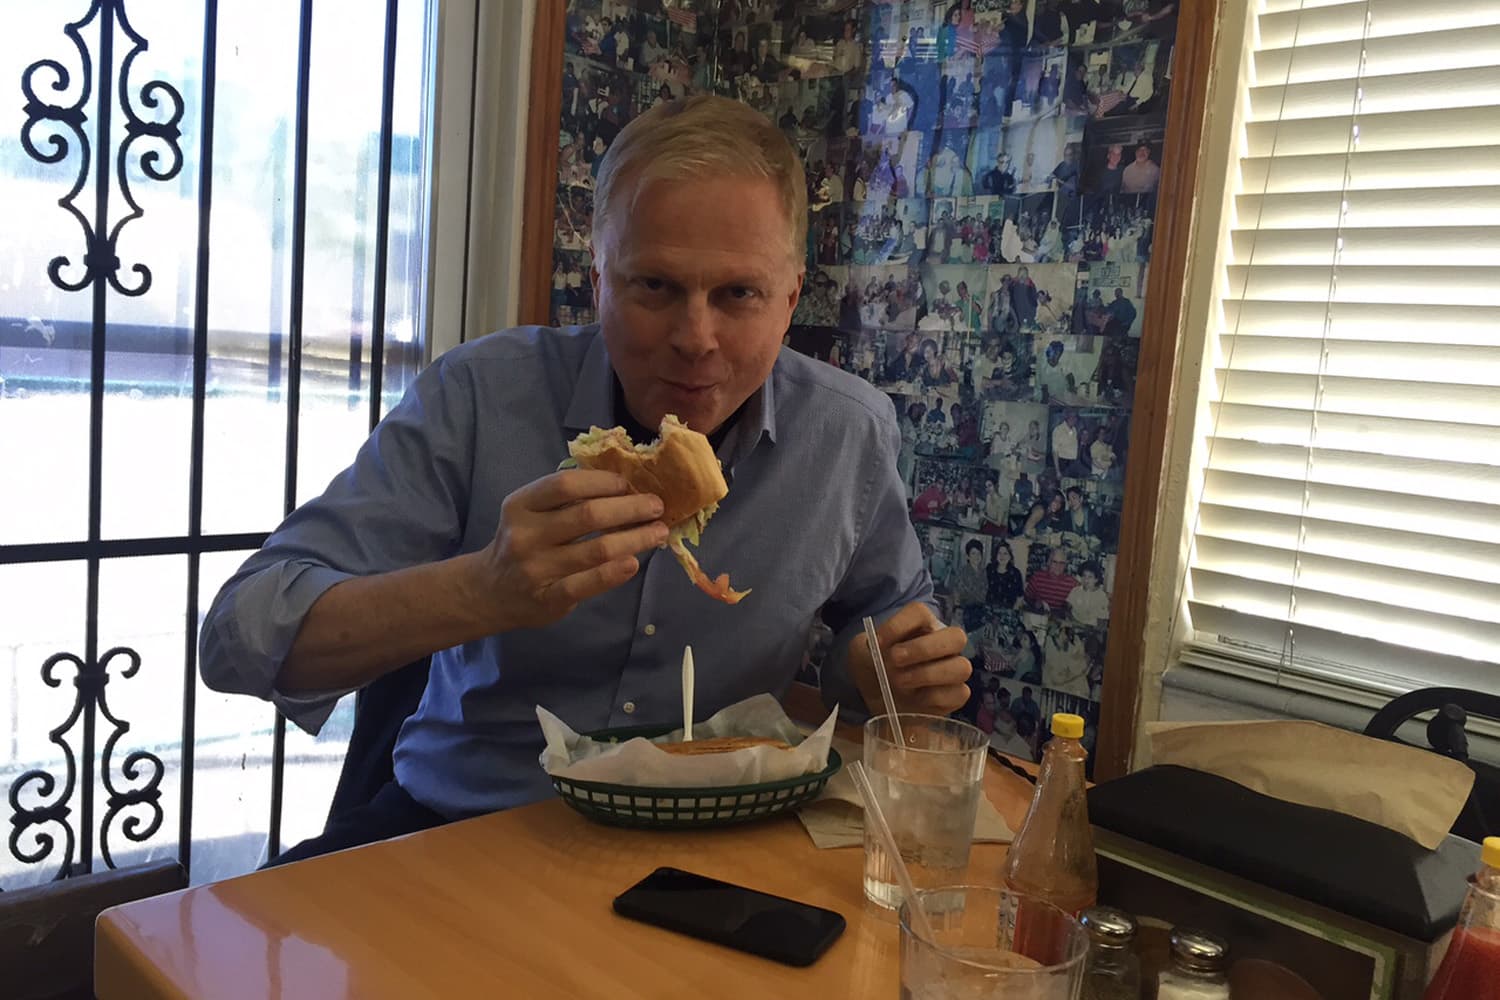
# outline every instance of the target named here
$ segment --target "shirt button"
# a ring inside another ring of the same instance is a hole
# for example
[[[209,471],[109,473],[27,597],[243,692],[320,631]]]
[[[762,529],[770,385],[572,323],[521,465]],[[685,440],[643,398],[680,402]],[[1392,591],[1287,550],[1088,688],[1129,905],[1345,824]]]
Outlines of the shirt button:
[[[625,701],[622,707],[623,711],[627,714],[633,714],[637,705],[632,701]]]
[[[643,630],[645,635],[652,636],[656,633],[656,626],[653,624],[647,624]]]

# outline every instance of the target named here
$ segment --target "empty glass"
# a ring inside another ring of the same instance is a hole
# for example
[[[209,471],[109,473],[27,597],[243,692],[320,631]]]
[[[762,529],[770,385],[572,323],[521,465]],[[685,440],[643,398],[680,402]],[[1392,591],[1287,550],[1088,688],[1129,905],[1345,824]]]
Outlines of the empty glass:
[[[967,867],[986,756],[987,736],[976,727],[950,718],[916,714],[898,715],[906,746],[895,743],[888,716],[874,717],[865,724],[863,756],[870,783],[917,888],[961,882]],[[864,881],[865,897],[882,907],[893,910],[901,903],[902,892],[882,841],[866,823]]]
[[[999,888],[971,886],[944,886],[917,890],[917,899],[903,904],[899,910],[901,1000],[1073,1000],[1081,989],[1088,950],[1088,935],[1075,918],[1049,903]],[[931,925],[935,940],[926,940],[912,927],[911,905],[920,905]]]

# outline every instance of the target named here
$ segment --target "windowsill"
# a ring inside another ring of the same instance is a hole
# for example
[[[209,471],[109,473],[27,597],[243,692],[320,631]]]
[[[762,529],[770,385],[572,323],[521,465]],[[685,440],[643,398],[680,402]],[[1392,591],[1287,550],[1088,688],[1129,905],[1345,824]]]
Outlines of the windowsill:
[[[1397,693],[1293,674],[1282,674],[1278,683],[1277,671],[1189,647],[1162,676],[1162,697],[1159,718],[1164,721],[1310,720],[1361,733],[1377,710]],[[1500,724],[1487,719],[1471,718],[1467,726],[1471,756],[1486,763],[1500,764]],[[1422,747],[1427,746],[1423,723],[1417,722],[1405,724],[1398,733],[1404,741]]]

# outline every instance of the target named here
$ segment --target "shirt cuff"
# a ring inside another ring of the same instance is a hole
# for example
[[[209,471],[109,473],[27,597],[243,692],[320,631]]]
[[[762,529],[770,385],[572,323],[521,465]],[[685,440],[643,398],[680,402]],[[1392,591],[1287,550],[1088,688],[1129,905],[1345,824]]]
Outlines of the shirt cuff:
[[[331,587],[353,576],[312,562],[286,561],[269,567],[241,582],[235,591],[229,611],[204,630],[202,648],[205,667],[218,664],[222,685],[213,685],[267,699],[296,725],[314,736],[332,713],[338,700],[353,689],[289,693],[276,689],[275,680],[311,606]]]

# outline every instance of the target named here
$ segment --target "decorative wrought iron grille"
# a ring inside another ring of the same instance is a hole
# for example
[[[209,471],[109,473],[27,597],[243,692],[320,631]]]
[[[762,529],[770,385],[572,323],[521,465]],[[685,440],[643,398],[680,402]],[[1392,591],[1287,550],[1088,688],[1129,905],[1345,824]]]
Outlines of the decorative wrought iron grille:
[[[0,525],[0,569],[80,562],[86,575],[82,648],[56,651],[39,664],[47,689],[74,688],[71,706],[47,734],[51,758],[8,777],[0,756],[0,783],[8,784],[10,857],[25,865],[46,866],[57,879],[115,865],[123,846],[151,841],[164,828],[163,781],[170,770],[158,748],[133,745],[131,722],[111,707],[108,692],[180,669],[182,676],[177,853],[185,867],[192,862],[197,646],[203,556],[258,548],[274,518],[259,531],[205,532],[206,411],[211,365],[227,363],[211,354],[210,276],[215,263],[214,194],[219,62],[226,52],[217,0],[202,4],[201,49],[176,53],[192,71],[196,100],[186,99],[184,81],[142,71],[153,40],[132,25],[125,0],[85,0],[51,51],[39,51],[20,74],[22,126],[9,140],[55,185],[57,209],[71,224],[47,232],[65,247],[49,258],[17,252],[34,289],[49,285],[70,302],[88,295],[87,319],[4,315],[17,309],[0,298],[0,434],[20,433],[26,419],[20,404],[53,382],[87,383],[87,526],[83,538],[28,540]],[[305,387],[315,375],[326,383],[347,364],[347,409],[367,408],[367,430],[420,364],[420,256],[425,239],[423,157],[426,103],[419,95],[417,134],[396,135],[397,79],[403,65],[425,65],[431,9],[414,3],[404,20],[397,0],[385,0],[375,49],[364,54],[381,73],[378,128],[370,129],[357,160],[341,170],[358,172],[352,255],[347,357],[324,349],[310,362],[310,240],[315,48],[315,21],[313,0],[284,0],[295,13],[295,95],[289,126],[290,217],[285,245],[272,226],[272,270],[286,278],[285,322],[243,338],[255,352],[232,362],[264,375],[265,392],[286,419],[281,514],[298,505]],[[104,531],[106,399],[114,357],[124,354],[177,360],[192,372],[178,389],[191,422],[186,482],[150,485],[188,493],[185,533],[120,538]],[[182,664],[148,663],[140,652],[101,633],[101,568],[112,560],[175,555],[187,561]],[[146,296],[171,254],[152,241],[131,238],[146,213],[145,186],[182,184],[185,165],[194,166],[193,233],[170,252],[188,260],[189,322],[144,324],[119,321],[120,302]],[[281,851],[287,732],[279,714],[272,728],[267,857]],[[37,376],[22,363],[46,362],[63,350],[88,359],[87,374]],[[404,259],[392,261],[393,181],[402,184],[407,211],[400,221]],[[393,286],[402,300],[404,337],[387,340]],[[25,627],[2,610],[9,598],[0,586],[0,639]],[[37,721],[12,707],[13,718],[34,728]]]

